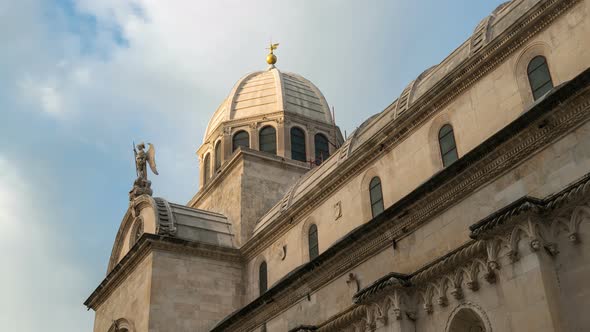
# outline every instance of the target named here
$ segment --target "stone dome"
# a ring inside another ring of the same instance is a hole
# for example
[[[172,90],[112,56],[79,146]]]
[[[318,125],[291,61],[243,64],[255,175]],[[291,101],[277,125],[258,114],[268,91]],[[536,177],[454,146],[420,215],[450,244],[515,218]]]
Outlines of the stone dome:
[[[205,141],[211,134],[222,123],[235,120],[246,119],[268,114],[286,113],[328,124],[333,125],[333,121],[328,103],[318,88],[308,80],[297,74],[279,71],[276,67],[272,66],[267,70],[254,72],[243,77],[237,82],[227,98],[220,105],[210,120],[205,133]]]

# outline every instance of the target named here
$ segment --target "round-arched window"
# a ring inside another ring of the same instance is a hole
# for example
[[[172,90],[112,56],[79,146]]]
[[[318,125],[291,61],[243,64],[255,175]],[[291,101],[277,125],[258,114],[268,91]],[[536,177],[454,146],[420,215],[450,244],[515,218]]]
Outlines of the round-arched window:
[[[241,147],[249,148],[249,135],[246,131],[242,130],[234,134],[232,142],[232,152],[237,150],[240,146]]]
[[[529,63],[527,67],[527,74],[529,82],[534,101],[541,97],[553,88],[553,85],[547,62],[545,57],[541,56],[535,56]]]
[[[329,149],[329,142],[327,138],[322,134],[316,134],[314,138],[315,152],[315,160],[317,165],[319,165],[320,164],[330,156]]]
[[[260,151],[269,153],[276,154],[277,151],[276,132],[275,128],[271,126],[266,126],[260,130],[259,137]]]
[[[384,207],[382,190],[380,178],[378,177],[373,177],[369,185],[369,190],[371,209],[373,219],[375,217],[384,211]]]
[[[306,149],[305,134],[303,130],[294,126],[290,131],[291,145],[291,159],[305,162],[307,160],[306,153]]]
[[[222,160],[221,151],[221,141],[217,141],[215,145],[214,152],[215,153],[214,169],[216,172],[221,166],[221,158]]]
[[[448,332],[486,332],[485,324],[476,312],[468,308],[462,308],[454,315],[449,327]]]
[[[453,128],[450,124],[444,124],[439,131],[439,143],[443,167],[447,167],[458,159],[457,149],[454,135]]]
[[[312,260],[318,256],[319,255],[318,234],[318,230],[316,225],[312,224],[309,229],[308,234],[308,241],[309,259]]]

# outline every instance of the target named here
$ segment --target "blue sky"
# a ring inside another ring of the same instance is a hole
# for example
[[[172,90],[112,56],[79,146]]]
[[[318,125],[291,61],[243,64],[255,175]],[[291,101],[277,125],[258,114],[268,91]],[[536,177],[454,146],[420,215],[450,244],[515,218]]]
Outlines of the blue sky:
[[[196,152],[209,118],[241,75],[263,69],[268,39],[280,42],[277,68],[298,73],[313,81],[335,108],[338,125],[349,133],[360,123],[392,102],[409,82],[427,68],[438,63],[470,36],[477,23],[503,1],[496,0],[352,1],[329,0],[265,1],[240,1],[18,0],[0,0],[0,134],[0,251],[3,255],[0,277],[0,319],[3,329],[18,331],[91,331],[94,313],[86,311],[82,303],[104,277],[113,240],[128,203],[128,192],[135,177],[131,146],[132,141],[150,141],[156,145],[159,177],[152,177],[154,194],[185,204],[197,190],[199,173]]]

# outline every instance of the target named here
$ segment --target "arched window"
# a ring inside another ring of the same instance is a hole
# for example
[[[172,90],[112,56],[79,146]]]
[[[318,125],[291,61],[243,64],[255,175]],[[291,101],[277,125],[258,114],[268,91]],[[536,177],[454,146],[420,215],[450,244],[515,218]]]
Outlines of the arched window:
[[[121,318],[113,322],[111,326],[109,327],[108,332],[130,332],[134,331],[133,324],[129,321],[127,319]]]
[[[316,134],[314,138],[316,164],[320,164],[329,157],[329,143],[327,138],[322,134]]]
[[[306,149],[305,134],[303,130],[296,127],[292,127],[290,132],[291,144],[291,158],[294,160],[303,161],[305,162],[307,160],[306,155]]]
[[[316,224],[312,224],[309,229],[308,234],[309,259],[312,260],[318,256],[319,255],[318,236],[318,232]]]
[[[439,131],[439,143],[443,165],[443,167],[447,167],[458,159],[458,155],[452,126],[446,123]]]
[[[267,289],[267,266],[266,262],[262,262],[259,267],[259,292],[261,296]]]
[[[204,169],[204,176],[203,183],[205,186],[208,182],[210,175],[210,154],[208,153],[205,157],[203,165]]]
[[[233,138],[232,147],[232,152],[238,149],[238,147],[242,147],[249,148],[249,134],[245,131],[242,130],[234,134]]]
[[[222,159],[221,150],[221,141],[218,141],[215,145],[214,151],[215,155],[214,170],[217,171],[221,166],[221,157]]]
[[[449,327],[449,332],[485,332],[486,330],[485,326],[482,320],[477,313],[470,309],[466,308],[462,308],[455,314],[453,318]]]
[[[379,177],[374,177],[370,182],[369,189],[372,217],[375,217],[381,213],[384,209],[383,197],[382,192],[381,182]]]
[[[537,56],[529,62],[527,69],[527,73],[531,90],[533,95],[533,99],[536,100],[552,89],[553,85],[547,62],[545,57],[541,56]]]
[[[259,137],[260,151],[269,153],[276,154],[276,149],[277,145],[276,140],[276,131],[274,127],[270,126],[266,126],[260,130]]]

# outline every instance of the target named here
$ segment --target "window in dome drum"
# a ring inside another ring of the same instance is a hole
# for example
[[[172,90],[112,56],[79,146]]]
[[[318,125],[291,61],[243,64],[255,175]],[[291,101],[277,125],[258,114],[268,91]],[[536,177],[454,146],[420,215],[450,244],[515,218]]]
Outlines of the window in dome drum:
[[[260,151],[270,153],[276,155],[276,145],[277,147],[276,138],[276,131],[274,127],[270,126],[266,126],[260,130],[259,138],[260,146]]]
[[[215,146],[214,152],[215,154],[214,168],[216,172],[221,166],[221,141],[218,141]]]
[[[291,159],[306,162],[306,149],[305,134],[303,130],[296,127],[292,127],[290,132],[291,144]]]
[[[249,148],[249,134],[245,131],[242,130],[234,134],[232,143],[232,152],[237,150],[240,146],[241,147]]]
[[[329,157],[329,143],[327,138],[322,134],[316,134],[314,139],[315,151],[315,161],[318,166],[320,164]]]

